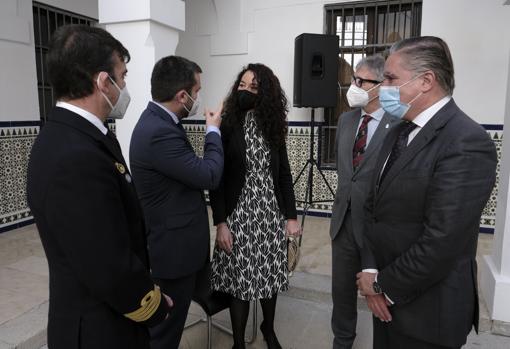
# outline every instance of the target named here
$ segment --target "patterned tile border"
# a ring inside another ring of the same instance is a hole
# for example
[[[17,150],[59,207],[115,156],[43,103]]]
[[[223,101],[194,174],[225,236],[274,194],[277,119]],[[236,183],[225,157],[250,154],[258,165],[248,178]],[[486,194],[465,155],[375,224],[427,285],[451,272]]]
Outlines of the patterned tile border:
[[[309,156],[310,136],[310,122],[289,122],[289,133],[287,141],[288,151],[292,174],[295,181],[298,174],[305,164]],[[313,197],[314,201],[322,201],[313,204],[309,209],[309,214],[314,216],[331,217],[331,211],[333,198],[326,184],[316,170],[314,170],[313,179]],[[480,225],[480,231],[484,233],[494,233],[497,197],[500,168],[500,164],[498,164],[497,171],[497,183],[485,208],[482,214]],[[205,129],[204,121],[200,120],[188,120],[183,122],[191,142],[197,153],[201,156],[203,155],[203,149]],[[503,133],[503,125],[483,125],[487,132],[495,142],[498,154],[498,160],[501,156]],[[305,173],[295,185],[296,200],[305,201],[305,196],[307,173]],[[331,188],[335,191],[337,184],[337,175],[334,169],[323,168],[322,171]],[[315,137],[315,141],[316,157],[319,158],[319,143],[318,136],[321,132],[321,127],[323,123],[317,121],[314,129]],[[303,212],[303,204],[297,203],[298,211]]]
[[[28,160],[31,148],[40,128],[40,123],[35,121],[0,122],[0,233],[9,230],[15,229],[33,222],[33,218],[26,202],[26,175]],[[309,156],[310,134],[310,122],[289,122],[289,136],[287,142],[291,167],[293,178],[296,178]],[[333,198],[318,172],[314,170],[313,186],[314,184],[313,197],[315,201],[332,201],[316,203],[309,208],[309,215],[328,217],[331,215],[331,208]],[[205,131],[205,125],[203,120],[185,120],[184,124],[190,140],[197,153],[202,157]],[[480,229],[484,233],[494,233],[498,185],[496,184],[489,201],[483,212]],[[495,143],[498,151],[498,158],[501,158],[503,131],[503,125],[483,125]],[[307,176],[305,173],[296,185],[296,200],[304,200]],[[323,169],[324,174],[332,189],[336,190],[337,180],[336,171],[329,169]],[[317,135],[321,133],[322,122],[317,122],[314,129],[315,135],[315,148],[318,155],[319,151]],[[497,166],[497,179],[499,183],[500,164]],[[109,124],[110,128],[115,132],[115,124]],[[303,208],[302,204],[298,204],[298,210],[302,212]]]
[[[33,222],[33,218],[27,204],[26,195],[26,177],[29,154],[33,144],[39,132],[40,124],[38,121],[23,121],[19,122],[1,122],[0,125],[0,226],[0,232],[18,228]]]
[[[5,121],[0,123],[0,233],[11,230],[16,229],[34,222],[34,220],[27,203],[26,196],[26,178],[29,155],[34,141],[38,134],[40,129],[40,121]],[[114,133],[116,130],[116,126],[114,122],[109,119],[108,126]]]

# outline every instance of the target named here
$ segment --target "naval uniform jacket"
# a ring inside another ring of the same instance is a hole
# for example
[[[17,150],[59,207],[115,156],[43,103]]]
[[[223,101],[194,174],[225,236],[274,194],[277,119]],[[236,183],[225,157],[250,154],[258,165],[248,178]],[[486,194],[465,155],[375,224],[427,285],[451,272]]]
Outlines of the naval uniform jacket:
[[[28,169],[27,189],[29,205],[34,216],[48,261],[50,294],[49,299],[48,344],[51,349],[99,348],[149,348],[149,336],[147,328],[162,321],[167,313],[168,307],[164,301],[158,302],[152,316],[145,321],[136,322],[124,316],[140,309],[142,300],[155,288],[149,273],[143,217],[131,178],[117,142],[107,137],[94,125],[79,115],[64,108],[56,107],[51,113],[32,149]]]

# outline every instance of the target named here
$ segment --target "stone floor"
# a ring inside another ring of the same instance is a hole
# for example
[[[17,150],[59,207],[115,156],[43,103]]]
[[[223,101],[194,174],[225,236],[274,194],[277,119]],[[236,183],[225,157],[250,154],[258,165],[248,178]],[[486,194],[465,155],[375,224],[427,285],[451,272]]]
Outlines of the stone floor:
[[[35,226],[31,225],[16,230],[0,234],[0,349],[13,348],[38,349],[45,345],[45,328],[47,312],[48,288],[48,273],[47,264]],[[301,260],[296,273],[291,279],[291,289],[279,297],[276,322],[277,332],[284,348],[330,348],[332,334],[330,330],[331,302],[330,294],[331,272],[331,249],[328,234],[329,218],[307,217],[304,232]],[[490,334],[490,323],[485,309],[482,314],[482,331],[480,335],[471,334],[465,348],[473,349],[478,348],[496,349],[510,348],[510,337],[502,337]],[[359,307],[358,335],[355,349],[366,349],[371,348],[372,335],[371,330],[371,316],[360,298]],[[200,349],[206,347],[206,325],[201,323],[185,330],[180,349]],[[231,348],[231,336],[213,329],[213,348]],[[489,254],[492,246],[492,236],[481,234],[479,240],[478,256]],[[228,311],[215,315],[215,320],[229,327]],[[266,348],[259,330],[257,338],[248,348]],[[189,322],[202,316],[198,306],[193,305],[190,311]],[[213,228],[212,237],[216,234]]]

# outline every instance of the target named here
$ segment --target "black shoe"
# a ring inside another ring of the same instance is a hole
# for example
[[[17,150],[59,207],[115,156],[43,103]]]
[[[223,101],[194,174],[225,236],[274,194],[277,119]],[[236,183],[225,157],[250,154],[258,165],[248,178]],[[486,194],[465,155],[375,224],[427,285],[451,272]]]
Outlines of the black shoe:
[[[282,349],[282,347],[278,340],[274,331],[274,329],[269,330],[269,331],[265,328],[264,323],[263,321],[260,326],[260,329],[266,342],[268,349]]]

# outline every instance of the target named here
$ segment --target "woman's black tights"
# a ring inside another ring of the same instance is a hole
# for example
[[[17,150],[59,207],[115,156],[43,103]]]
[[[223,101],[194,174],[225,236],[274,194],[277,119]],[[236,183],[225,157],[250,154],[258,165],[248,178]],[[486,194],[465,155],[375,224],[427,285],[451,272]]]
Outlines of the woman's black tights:
[[[245,329],[248,317],[250,304],[249,301],[242,300],[232,297],[230,305],[230,314],[233,333],[234,345],[233,349],[245,349]]]
[[[249,313],[250,302],[233,297],[230,304],[230,313],[233,333],[234,345],[235,349],[245,349],[245,330]],[[277,295],[274,295],[272,298],[260,300],[264,319],[263,324],[261,325],[266,333],[274,333],[274,323]]]

